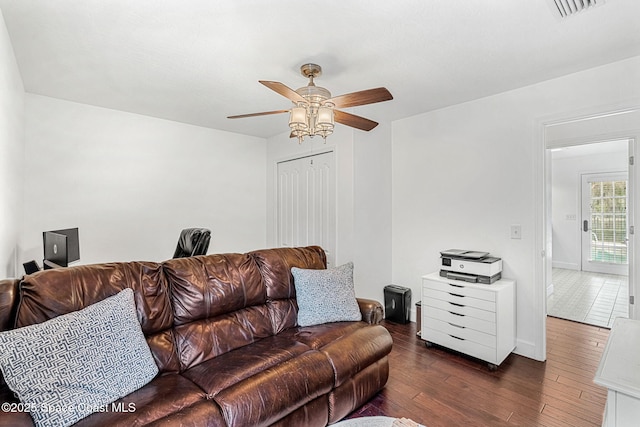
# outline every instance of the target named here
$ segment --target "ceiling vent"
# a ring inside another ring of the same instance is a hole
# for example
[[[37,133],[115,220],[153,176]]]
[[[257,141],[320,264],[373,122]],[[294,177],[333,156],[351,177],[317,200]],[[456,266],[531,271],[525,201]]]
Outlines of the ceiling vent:
[[[548,0],[551,5],[553,10],[560,14],[560,18],[565,18],[573,15],[597,5],[603,4],[606,0]]]

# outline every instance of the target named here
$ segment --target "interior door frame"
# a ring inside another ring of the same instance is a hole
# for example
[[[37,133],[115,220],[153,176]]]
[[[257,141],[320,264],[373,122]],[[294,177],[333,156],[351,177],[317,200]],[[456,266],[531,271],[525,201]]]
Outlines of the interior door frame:
[[[534,168],[535,244],[533,253],[534,273],[534,312],[535,332],[533,346],[534,359],[542,361],[546,360],[546,337],[547,295],[552,288],[551,273],[552,259],[551,194],[551,149],[583,144],[621,139],[629,139],[629,152],[635,159],[637,150],[637,143],[640,139],[640,129],[638,121],[631,120],[629,125],[622,124],[618,129],[601,133],[596,131],[577,137],[557,138],[553,139],[548,137],[550,127],[564,124],[568,125],[591,120],[612,118],[612,122],[621,122],[628,114],[632,119],[640,114],[640,99],[629,102],[554,115],[540,118],[535,121],[534,150],[533,164]],[[634,299],[640,287],[635,281],[638,257],[634,248],[635,235],[630,235],[629,247],[630,255],[629,278],[630,287],[629,292]],[[634,167],[629,167],[629,179],[634,195],[634,204],[639,204],[637,177]],[[635,206],[628,206],[629,227],[634,227],[637,210]],[[635,304],[629,306],[629,317],[636,320],[639,314]]]

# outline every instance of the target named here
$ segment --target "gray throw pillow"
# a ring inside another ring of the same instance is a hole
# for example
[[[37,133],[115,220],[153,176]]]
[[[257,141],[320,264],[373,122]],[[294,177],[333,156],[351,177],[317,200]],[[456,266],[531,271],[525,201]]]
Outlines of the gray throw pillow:
[[[360,321],[362,317],[356,300],[353,281],[353,262],[333,268],[321,270],[293,268],[291,270],[294,280],[298,309],[298,325],[303,326],[308,326],[332,322],[345,321]]]
[[[108,404],[140,388],[156,376],[158,370],[137,318],[133,291],[127,288],[117,294],[78,311],[63,315],[42,323],[0,333],[0,368],[8,386],[18,397],[24,408],[30,412],[36,426],[68,426],[94,412],[104,411]]]

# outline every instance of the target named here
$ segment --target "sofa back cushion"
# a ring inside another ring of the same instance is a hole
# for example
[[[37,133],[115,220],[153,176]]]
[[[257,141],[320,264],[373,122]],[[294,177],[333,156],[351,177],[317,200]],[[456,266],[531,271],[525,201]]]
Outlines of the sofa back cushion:
[[[16,326],[20,327],[43,322],[61,315],[82,309],[117,293],[126,288],[133,288],[137,313],[142,329],[160,371],[175,371],[179,369],[172,337],[173,316],[169,296],[168,286],[162,270],[161,264],[152,262],[128,262],[87,265],[41,271],[24,277],[20,291],[21,297],[16,316]]]
[[[325,268],[326,259],[323,250],[318,247],[259,250],[246,254],[222,254],[173,259],[164,262],[163,266],[171,291],[171,298],[174,310],[174,336],[181,369],[186,370],[198,364],[296,325],[297,307],[295,303],[295,289],[291,275],[291,267],[310,268]]]
[[[269,249],[254,251],[249,254],[255,261],[263,278],[268,300],[268,306],[273,324],[274,334],[286,329],[296,326],[298,308],[295,297],[296,297],[294,281],[291,271],[292,267],[307,269],[326,269],[326,256],[324,250],[318,246],[309,246],[307,247]]]
[[[218,254],[211,255],[172,259],[164,262],[163,266],[171,291],[171,298],[174,311],[174,336],[181,369],[184,370],[224,353],[251,343],[259,339],[272,335],[272,326],[266,306],[266,291],[260,273],[253,259],[245,254]]]
[[[163,267],[171,289],[171,296],[174,312],[174,324],[178,326],[199,320],[207,319],[253,306],[266,303],[266,291],[259,271],[252,258],[244,254],[217,254],[211,255],[172,259],[164,262]]]
[[[270,300],[295,298],[295,289],[293,277],[291,273],[291,267],[310,269],[322,269],[326,268],[326,256],[324,250],[318,246],[309,246],[307,247],[266,249],[254,251],[248,254],[255,260],[262,276],[267,290],[267,295]]]

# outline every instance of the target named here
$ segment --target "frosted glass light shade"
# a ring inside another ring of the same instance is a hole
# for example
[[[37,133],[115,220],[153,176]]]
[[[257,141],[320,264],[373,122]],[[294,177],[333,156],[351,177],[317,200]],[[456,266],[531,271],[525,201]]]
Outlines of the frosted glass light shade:
[[[327,126],[334,127],[334,112],[332,108],[326,107],[319,107],[318,111],[318,115],[317,124],[321,126]]]
[[[293,107],[290,112],[290,116],[289,123],[290,128],[301,129],[308,127],[306,109],[303,107]]]

